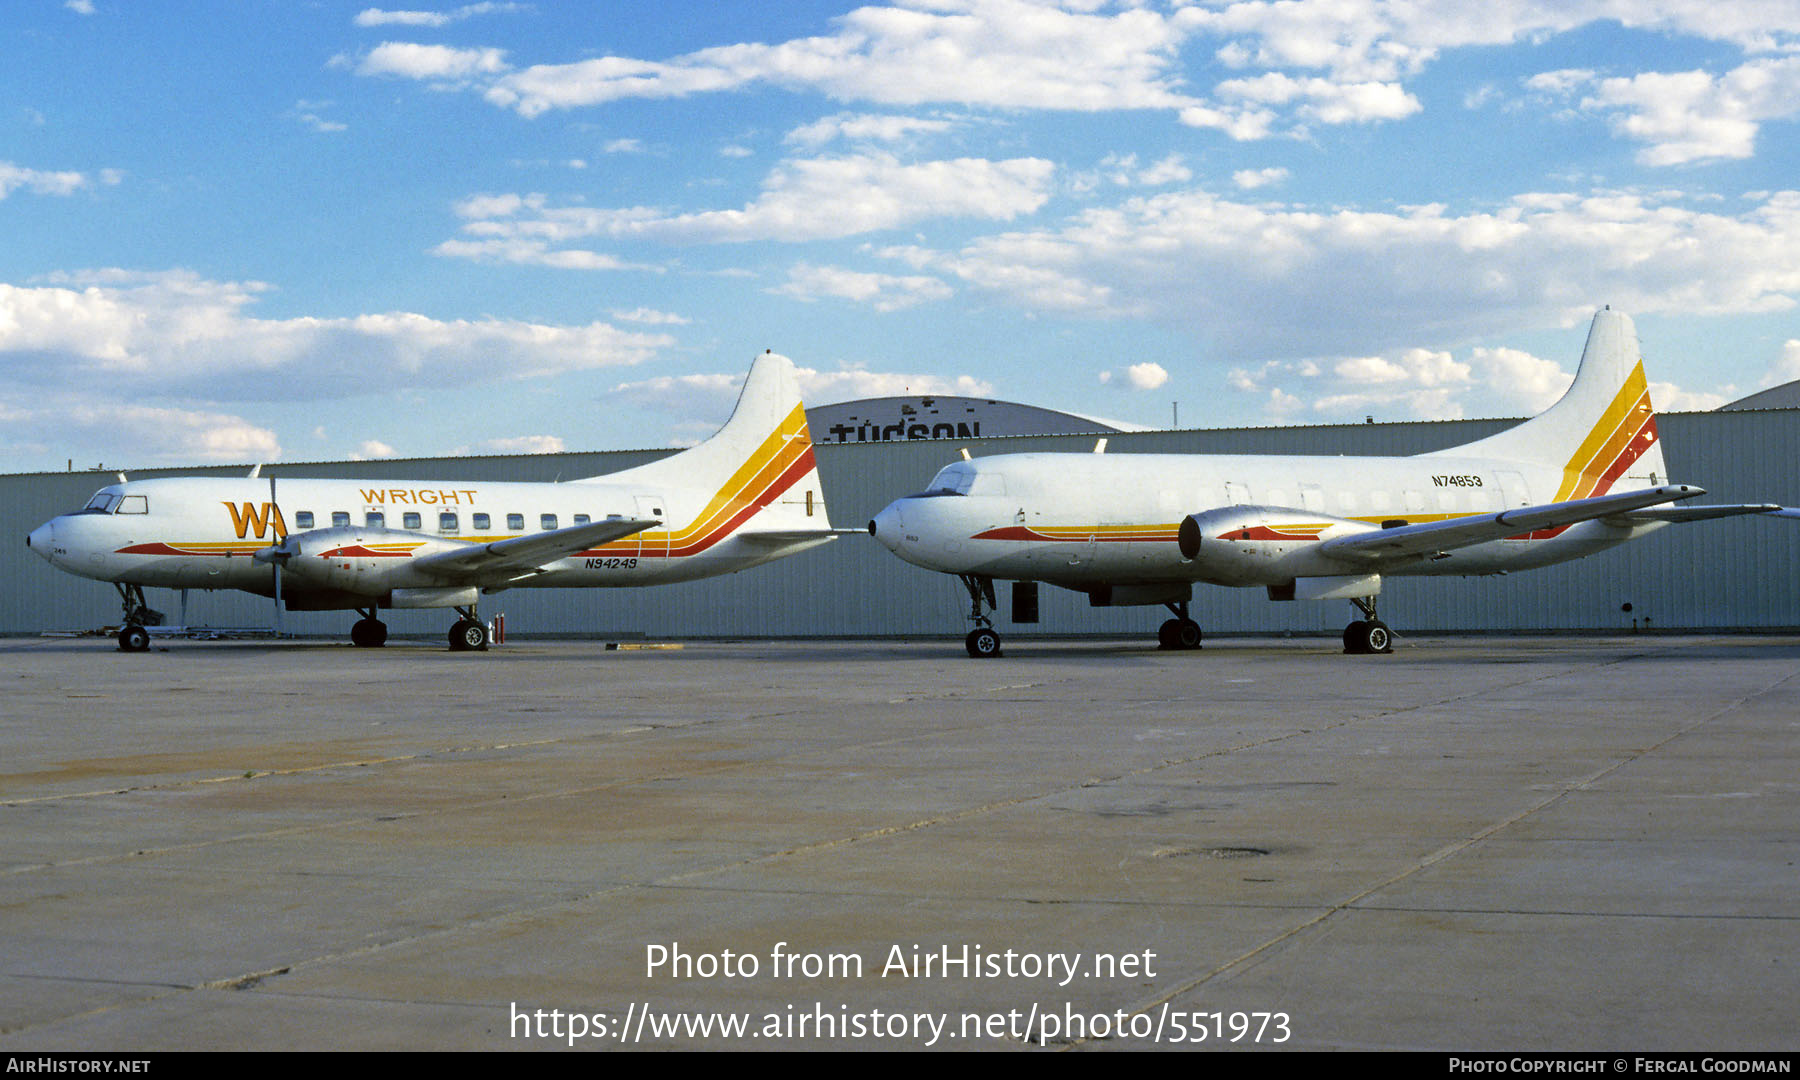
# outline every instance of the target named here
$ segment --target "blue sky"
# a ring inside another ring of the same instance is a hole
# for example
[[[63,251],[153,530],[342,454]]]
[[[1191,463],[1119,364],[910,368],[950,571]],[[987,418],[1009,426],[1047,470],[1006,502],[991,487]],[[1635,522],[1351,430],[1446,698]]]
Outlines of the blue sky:
[[[1591,310],[1608,303],[1636,317],[1660,409],[1704,409],[1800,375],[1800,0],[1107,2],[1100,0],[914,0],[890,5],[483,3],[425,8],[239,0],[152,6],[115,0],[19,0],[0,17],[8,63],[0,67],[0,471],[532,451],[686,445],[722,421],[751,357],[768,348],[796,359],[811,403],[906,392],[984,394],[1148,425],[1221,426],[1527,415],[1556,397],[1572,372]]]

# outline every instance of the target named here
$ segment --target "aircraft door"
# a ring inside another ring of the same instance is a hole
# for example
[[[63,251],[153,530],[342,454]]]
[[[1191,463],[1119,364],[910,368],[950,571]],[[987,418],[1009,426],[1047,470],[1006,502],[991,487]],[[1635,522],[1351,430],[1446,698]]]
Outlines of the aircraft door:
[[[1503,509],[1511,509],[1530,506],[1529,493],[1522,475],[1515,471],[1499,471],[1497,477],[1502,491]]]
[[[636,534],[631,539],[637,543],[637,557],[661,559],[668,557],[670,547],[670,537],[673,530],[673,524],[668,517],[666,500],[661,495],[637,495],[634,501],[634,515],[639,519],[652,518],[664,523]]]

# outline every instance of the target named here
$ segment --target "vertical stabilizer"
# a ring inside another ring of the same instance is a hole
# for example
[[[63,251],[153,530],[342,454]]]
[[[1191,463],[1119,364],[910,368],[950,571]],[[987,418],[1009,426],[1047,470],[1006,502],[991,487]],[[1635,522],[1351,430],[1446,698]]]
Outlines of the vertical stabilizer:
[[[700,517],[686,527],[715,536],[741,528],[754,518],[756,530],[830,530],[795,366],[784,356],[766,352],[753,362],[731,417],[713,436],[698,445],[649,465],[589,479],[595,482],[639,485],[646,491],[686,489],[714,493]],[[671,522],[679,536],[681,523]]]
[[[1624,478],[1632,481],[1624,487],[1649,486],[1668,481],[1633,321],[1608,307],[1596,313],[1574,381],[1562,398],[1540,415],[1487,439],[1437,452],[1434,456],[1485,457],[1559,466],[1564,474],[1555,498],[1559,501],[1605,494]]]

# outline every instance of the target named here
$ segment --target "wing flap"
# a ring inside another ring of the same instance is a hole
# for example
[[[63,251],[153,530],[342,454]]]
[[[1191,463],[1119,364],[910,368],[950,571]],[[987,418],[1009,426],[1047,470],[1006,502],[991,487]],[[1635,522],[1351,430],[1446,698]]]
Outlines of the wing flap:
[[[1405,526],[1342,537],[1322,542],[1318,549],[1321,554],[1350,561],[1373,562],[1434,553],[1594,519],[1624,515],[1635,510],[1704,494],[1703,489],[1688,485],[1665,485],[1657,487],[1509,510],[1501,512]]]
[[[608,518],[602,521],[481,544],[475,544],[422,557],[413,562],[412,568],[425,574],[449,580],[467,580],[513,578],[594,546],[631,535],[662,523],[657,519]]]

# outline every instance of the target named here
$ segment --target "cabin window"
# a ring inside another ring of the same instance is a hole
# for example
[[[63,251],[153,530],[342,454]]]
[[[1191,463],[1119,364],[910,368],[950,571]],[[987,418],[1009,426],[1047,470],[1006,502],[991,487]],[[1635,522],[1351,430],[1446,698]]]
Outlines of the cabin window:
[[[485,513],[475,513],[472,519],[472,525],[475,530],[484,532],[490,529],[491,525],[491,519],[489,514]]]
[[[299,529],[308,530],[314,528],[314,514],[310,511],[298,511],[295,516],[295,527]]]
[[[440,512],[438,525],[440,533],[455,533],[459,531],[459,524],[458,515],[454,512]]]
[[[408,530],[419,530],[422,526],[422,521],[420,513],[416,512],[405,512],[403,515],[403,527]]]
[[[586,514],[576,514],[573,519],[573,524],[576,526],[586,525],[590,523],[590,516]]]
[[[545,531],[553,531],[558,527],[556,514],[542,514],[540,517],[540,528]]]
[[[507,528],[514,532],[522,532],[524,529],[524,515],[516,513],[511,513],[507,515]]]
[[[385,528],[385,517],[384,512],[378,511],[371,511],[366,513],[365,518],[365,527],[373,529]]]
[[[142,495],[129,495],[121,498],[116,513],[123,514],[148,514],[147,497]]]
[[[350,514],[346,511],[337,511],[332,513],[331,520],[333,527],[348,527],[350,524]]]

